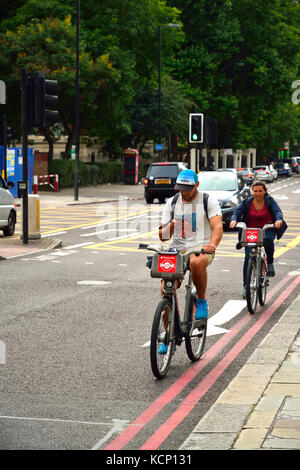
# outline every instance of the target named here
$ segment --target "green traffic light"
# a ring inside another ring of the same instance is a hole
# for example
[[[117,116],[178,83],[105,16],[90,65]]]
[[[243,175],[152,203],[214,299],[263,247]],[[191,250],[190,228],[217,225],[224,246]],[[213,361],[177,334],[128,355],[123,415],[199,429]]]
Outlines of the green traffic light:
[[[198,138],[197,134],[193,134],[192,138],[194,139],[192,140],[197,140]]]

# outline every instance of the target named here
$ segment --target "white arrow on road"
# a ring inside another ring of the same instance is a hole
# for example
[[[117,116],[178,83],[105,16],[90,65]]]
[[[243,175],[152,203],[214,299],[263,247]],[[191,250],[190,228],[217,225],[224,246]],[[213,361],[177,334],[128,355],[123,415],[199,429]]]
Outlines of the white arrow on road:
[[[208,319],[207,332],[207,336],[211,336],[219,334],[223,334],[229,332],[230,330],[218,327],[219,325],[223,325],[240,313],[247,304],[245,300],[230,300],[214,315]],[[145,348],[150,346],[150,340],[141,346]]]
[[[227,332],[231,330],[229,330],[219,327],[219,325],[223,325],[229,321],[241,312],[246,305],[246,300],[229,300],[217,313],[210,318],[208,320],[207,332],[207,336],[212,336],[218,334],[222,334]]]

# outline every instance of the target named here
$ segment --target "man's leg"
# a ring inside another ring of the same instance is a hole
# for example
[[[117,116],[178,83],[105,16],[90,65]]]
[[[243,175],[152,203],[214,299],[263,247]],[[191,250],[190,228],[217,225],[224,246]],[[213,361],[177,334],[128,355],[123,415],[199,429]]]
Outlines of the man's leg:
[[[208,307],[206,298],[207,278],[207,267],[209,264],[210,258],[205,254],[204,256],[203,254],[198,256],[193,255],[190,259],[190,268],[192,275],[193,282],[196,288],[198,297],[197,301],[195,318],[196,320],[205,319],[208,317]]]
[[[202,255],[197,256],[193,254],[190,259],[190,268],[192,275],[193,282],[196,288],[197,292],[198,298],[205,299],[207,284],[207,272],[206,270],[209,263],[207,255]]]

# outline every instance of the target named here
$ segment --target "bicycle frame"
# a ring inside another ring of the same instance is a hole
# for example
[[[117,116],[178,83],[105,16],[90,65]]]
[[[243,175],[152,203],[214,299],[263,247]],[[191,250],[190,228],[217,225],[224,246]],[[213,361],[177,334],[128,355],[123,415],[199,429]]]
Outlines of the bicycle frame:
[[[247,228],[245,223],[239,222],[236,227],[242,229],[241,246],[248,247],[250,249],[246,280],[246,296],[248,309],[251,314],[255,313],[258,298],[261,305],[264,305],[265,301],[266,290],[268,286],[268,280],[265,280],[265,272],[262,278],[262,268],[265,264],[264,257],[265,259],[265,252],[263,244],[266,230],[274,227],[273,223],[264,225],[262,229],[254,228]],[[254,281],[255,285],[252,285]]]
[[[203,325],[203,320],[196,320],[193,317],[193,321],[191,327],[189,327],[189,314],[190,302],[192,295],[192,276],[190,271],[189,271],[187,284],[185,285],[186,291],[185,295],[184,310],[183,318],[181,316],[177,294],[176,280],[164,280],[163,292],[163,296],[169,298],[171,295],[172,303],[172,313],[170,321],[169,330],[171,335],[168,340],[176,339],[178,340],[182,337],[191,336],[190,333],[192,331],[196,328]],[[176,319],[178,320],[176,324]]]
[[[139,248],[154,251],[160,256],[148,257],[147,267],[151,269],[151,276],[163,280],[162,298],[158,304],[154,315],[151,333],[150,350],[150,357],[152,372],[160,380],[167,374],[176,345],[180,345],[185,338],[186,353],[192,362],[199,360],[203,352],[206,338],[207,319],[195,320],[194,310],[196,303],[196,289],[193,288],[191,271],[189,271],[188,280],[186,285],[185,304],[183,318],[181,318],[177,293],[177,281],[183,280],[188,269],[187,263],[183,261],[183,256],[186,262],[191,254],[199,255],[206,252],[202,250],[191,250],[183,255],[178,252],[162,251],[155,246],[140,244]]]

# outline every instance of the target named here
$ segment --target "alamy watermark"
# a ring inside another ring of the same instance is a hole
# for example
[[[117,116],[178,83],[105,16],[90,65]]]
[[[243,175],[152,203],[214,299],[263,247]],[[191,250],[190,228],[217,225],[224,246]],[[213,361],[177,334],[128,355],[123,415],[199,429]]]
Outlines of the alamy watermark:
[[[292,84],[292,88],[295,89],[297,89],[292,93],[292,97],[291,100],[293,104],[298,105],[300,102],[300,80],[295,80]]]
[[[160,207],[154,204],[145,209],[145,205],[133,203],[129,204],[126,198],[119,197],[118,203],[105,203],[98,206],[96,214],[97,218],[100,219],[96,227],[96,235],[99,240],[106,241],[113,241],[118,239],[138,236],[140,234],[149,234],[154,231],[158,232],[158,228],[161,220]]]

